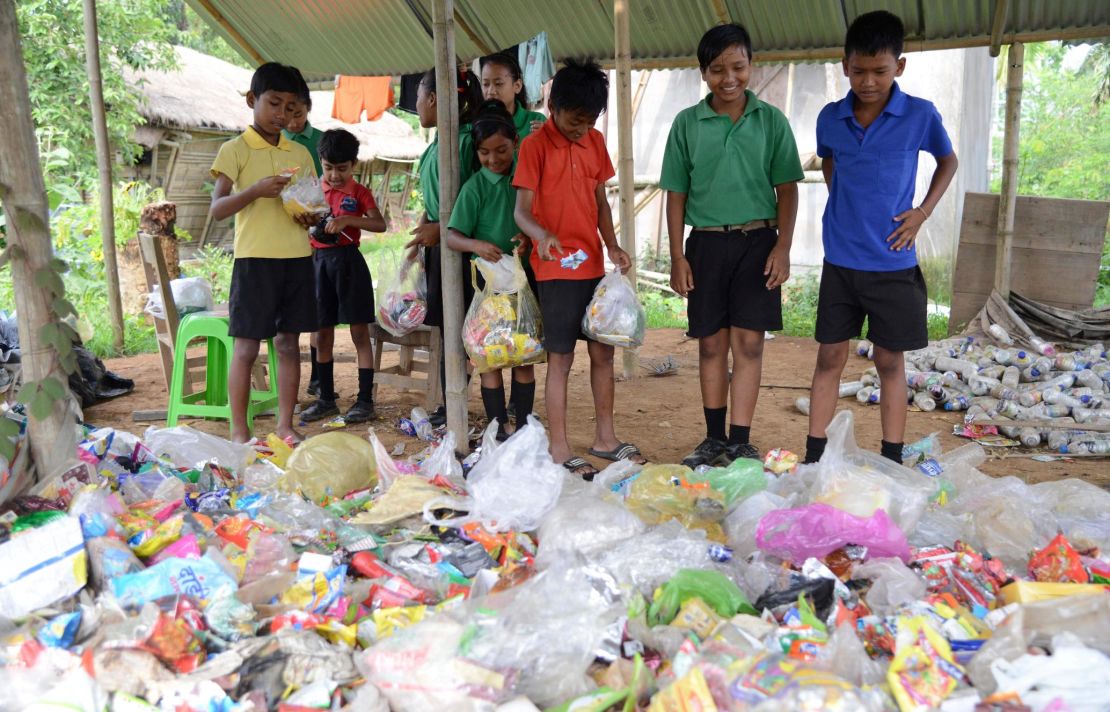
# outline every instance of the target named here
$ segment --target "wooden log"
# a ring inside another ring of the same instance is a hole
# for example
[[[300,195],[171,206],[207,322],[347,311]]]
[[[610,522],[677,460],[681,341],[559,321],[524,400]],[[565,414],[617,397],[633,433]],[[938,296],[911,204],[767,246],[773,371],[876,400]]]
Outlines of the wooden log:
[[[1005,298],[1009,296],[1011,279],[1011,255],[1014,227],[1014,220],[1017,192],[1017,178],[1023,70],[1024,44],[1016,42],[1009,47],[1003,147],[1003,165],[998,218],[997,247],[994,287]]]
[[[24,384],[50,376],[61,382],[65,397],[55,402],[50,414],[43,420],[30,418],[29,435],[32,458],[41,476],[50,475],[73,454],[77,439],[73,421],[76,410],[57,352],[41,340],[41,327],[57,320],[52,305],[52,295],[47,288],[36,283],[36,275],[49,269],[53,254],[49,229],[47,200],[32,117],[15,7],[11,0],[0,0],[0,103],[7,117],[4,131],[0,132],[0,197],[7,220],[7,239],[21,347]]]
[[[619,203],[620,244],[631,257],[632,267],[626,275],[635,289],[636,283],[636,262],[638,257],[636,245],[635,224],[636,206],[635,202],[634,149],[632,127],[634,112],[631,83],[630,6],[629,0],[614,0],[614,19],[617,98]],[[637,372],[637,357],[631,350],[624,349],[622,365],[624,379],[632,378]]]

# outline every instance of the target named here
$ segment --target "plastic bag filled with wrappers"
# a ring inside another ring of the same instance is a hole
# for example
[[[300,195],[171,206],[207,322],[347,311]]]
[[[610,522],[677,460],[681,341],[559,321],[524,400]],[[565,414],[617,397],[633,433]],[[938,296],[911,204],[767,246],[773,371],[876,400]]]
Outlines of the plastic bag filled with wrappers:
[[[626,348],[636,348],[643,344],[646,325],[646,313],[631,284],[621,273],[618,268],[604,276],[596,288],[592,299],[583,318],[582,327],[584,333],[591,339],[610,345]]]
[[[467,312],[463,327],[463,342],[469,356],[479,373],[537,363],[545,359],[542,343],[542,325],[538,303],[528,284],[526,275],[519,258],[514,255],[504,255],[496,264],[479,258],[472,262],[472,278],[475,283],[475,296]],[[485,284],[479,291],[475,269],[480,272]]]
[[[295,218],[304,214],[319,215],[326,214],[329,210],[319,179],[314,176],[305,176],[294,180],[282,190],[281,195],[284,209],[290,216]]]
[[[377,282],[375,293],[378,322],[383,328],[395,337],[407,335],[422,325],[427,315],[427,291],[425,270],[419,261],[404,259],[397,251],[383,250],[379,258],[376,272]]]

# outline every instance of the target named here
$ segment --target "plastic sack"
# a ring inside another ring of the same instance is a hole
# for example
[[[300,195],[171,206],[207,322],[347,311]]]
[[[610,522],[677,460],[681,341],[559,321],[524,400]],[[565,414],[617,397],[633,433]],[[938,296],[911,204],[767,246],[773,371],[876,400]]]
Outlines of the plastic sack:
[[[1015,694],[1027,705],[1037,710],[1046,709],[1054,700],[1063,701],[1071,712],[1100,712],[1107,709],[1107,692],[1110,688],[1110,656],[1085,646],[1071,633],[1060,633],[1052,639],[1052,652],[1051,656],[1026,654],[1015,660],[996,659],[991,666],[999,694]]]
[[[349,492],[372,488],[377,483],[375,458],[372,444],[363,438],[344,432],[332,432],[311,437],[298,446],[288,460],[285,477],[280,483],[286,491],[298,490],[317,503],[329,497],[341,497]]]
[[[289,183],[281,192],[281,197],[285,211],[293,218],[306,214],[322,216],[328,213],[330,209],[324,194],[320,180],[314,176],[304,176]]]
[[[873,581],[864,599],[872,611],[880,615],[888,615],[893,613],[900,607],[925,597],[927,587],[925,581],[917,574],[896,558],[874,558],[855,568],[852,574],[853,579],[867,579]]]
[[[206,462],[215,462],[224,467],[238,471],[254,461],[256,454],[250,445],[232,443],[225,439],[199,431],[188,426],[177,426],[161,429],[150,427],[144,434],[143,441],[148,448],[157,455],[166,457],[179,467],[201,469]]]
[[[681,569],[658,590],[648,610],[647,619],[650,625],[668,624],[673,621],[681,606],[692,598],[698,598],[713,609],[720,616],[728,618],[740,612],[755,615],[759,614],[750,604],[736,585],[721,573],[709,570]]]
[[[755,540],[760,549],[779,557],[800,563],[810,557],[821,558],[848,543],[867,547],[869,557],[897,557],[905,561],[909,561],[909,548],[904,534],[883,510],[877,510],[869,517],[858,517],[826,504],[815,503],[796,508],[769,512],[758,523]]]
[[[632,483],[626,502],[627,507],[642,520],[649,525],[662,523],[673,518],[687,528],[703,528],[711,539],[724,542],[725,538],[720,522],[726,514],[725,495],[712,488],[706,482],[696,483],[689,481],[693,473],[690,469],[680,465],[647,465]]]
[[[883,509],[902,531],[913,531],[935,489],[932,481],[917,471],[898,465],[876,453],[859,449],[854,439],[853,416],[850,410],[841,410],[827,428],[828,442],[825,452],[817,466],[818,473],[812,501],[827,504],[859,517],[869,517],[879,509]]]
[[[514,255],[503,255],[496,264],[480,258],[472,261],[472,279],[474,269],[480,271],[486,283],[479,292],[475,283],[476,292],[465,318],[462,332],[464,347],[479,373],[543,362],[545,355],[542,344],[542,325],[538,303],[530,288],[520,258]]]
[[[211,285],[207,280],[197,277],[173,279],[170,284],[171,291],[176,308],[180,317],[194,312],[210,310],[214,308]],[[160,290],[157,286],[148,296],[144,311],[158,319],[165,319],[165,314]]]
[[[622,348],[638,348],[643,343],[646,326],[646,313],[628,279],[617,268],[604,276],[597,286],[582,321],[582,330],[587,337],[598,342]]]
[[[723,494],[726,508],[731,508],[735,503],[767,488],[767,480],[763,473],[763,464],[758,460],[747,458],[738,458],[725,467],[712,468],[702,473],[694,472],[687,478],[690,483],[706,482],[715,490]]]
[[[418,260],[407,260],[397,250],[382,250],[377,263],[375,297],[379,325],[395,337],[407,335],[423,325],[428,311],[426,277],[425,270]]]
[[[443,526],[457,526],[470,521],[479,521],[490,532],[532,531],[537,528],[545,515],[555,507],[567,475],[566,469],[552,460],[548,451],[548,439],[543,427],[535,417],[530,415],[526,426],[517,431],[492,453],[483,457],[471,471],[467,481],[469,497],[462,501],[440,498],[427,502],[424,507],[425,521]],[[440,506],[467,511],[467,516],[445,521],[438,521],[431,512]]]

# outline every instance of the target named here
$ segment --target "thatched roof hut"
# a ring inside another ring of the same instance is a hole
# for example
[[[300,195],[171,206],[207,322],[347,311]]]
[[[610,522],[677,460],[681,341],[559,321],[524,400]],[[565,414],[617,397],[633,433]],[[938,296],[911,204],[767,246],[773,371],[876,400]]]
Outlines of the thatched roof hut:
[[[231,221],[216,224],[207,217],[212,185],[208,170],[220,145],[249,125],[253,117],[244,97],[253,72],[185,47],[175,47],[178,67],[170,71],[145,71],[131,74],[128,79],[141,90],[143,100],[139,109],[148,122],[136,129],[135,139],[147,149],[140,163],[128,168],[131,176],[164,188],[168,200],[177,204],[179,227],[189,232],[194,241],[183,246],[186,256],[204,244],[231,247]],[[360,138],[358,179],[373,188],[376,198],[387,214],[399,217],[411,188],[413,167],[427,144],[404,120],[386,112],[377,121],[348,124],[330,118],[334,92],[314,90],[311,123],[320,129],[344,128]]]

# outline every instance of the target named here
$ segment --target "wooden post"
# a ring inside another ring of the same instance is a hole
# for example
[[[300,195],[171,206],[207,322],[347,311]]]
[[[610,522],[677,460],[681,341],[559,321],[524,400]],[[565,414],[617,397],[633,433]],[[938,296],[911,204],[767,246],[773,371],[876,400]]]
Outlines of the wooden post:
[[[46,477],[74,453],[76,434],[71,425],[67,430],[67,420],[72,418],[68,405],[71,400],[66,374],[59,363],[57,352],[41,340],[41,328],[56,320],[50,292],[36,284],[36,275],[49,269],[53,255],[49,229],[47,200],[35,135],[14,1],[0,0],[0,104],[6,111],[5,131],[0,132],[0,197],[7,219],[7,239],[22,354],[23,383],[50,376],[60,381],[64,388],[65,398],[56,401],[50,415],[44,420],[31,419],[29,424],[31,452],[41,478]]]
[[[122,352],[124,341],[124,327],[115,242],[111,153],[107,130],[101,76],[98,33],[95,0],[84,0],[84,18],[86,65],[90,88],[90,100],[99,173],[100,216],[104,263],[114,349],[118,353]]]
[[[1014,42],[1009,49],[1007,59],[1008,63],[1003,148],[1003,163],[997,229],[997,242],[994,286],[1004,299],[1009,298],[1011,278],[1011,257],[1017,189],[1017,177],[1023,71],[1024,45],[1020,42]]]
[[[621,246],[632,258],[632,267],[627,275],[635,289],[636,283],[636,263],[638,258],[635,230],[635,192],[632,124],[634,112],[632,106],[629,0],[614,0],[614,18],[616,62],[618,142],[618,170],[620,238]],[[636,354],[626,349],[623,354],[623,376],[627,379],[635,374]]]
[[[461,254],[446,247],[447,227],[459,186],[458,112],[454,31],[454,0],[433,0],[433,35],[435,50],[440,199],[439,218],[441,241],[440,251],[443,301],[443,347],[446,366],[446,405],[448,428],[455,434],[457,449],[464,453],[468,451],[468,427],[466,361],[461,339],[463,315]]]

